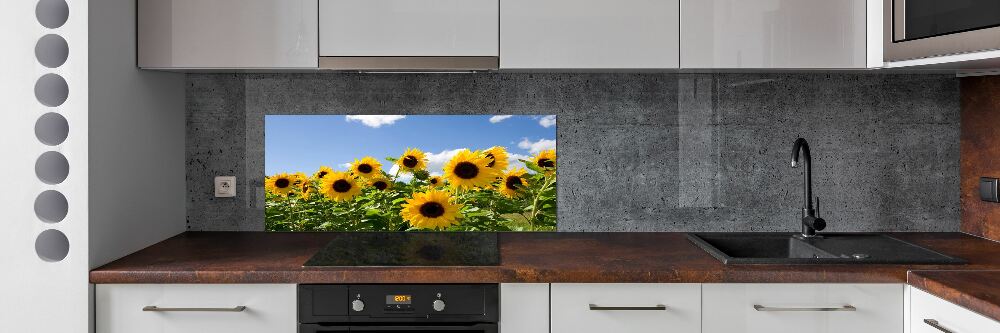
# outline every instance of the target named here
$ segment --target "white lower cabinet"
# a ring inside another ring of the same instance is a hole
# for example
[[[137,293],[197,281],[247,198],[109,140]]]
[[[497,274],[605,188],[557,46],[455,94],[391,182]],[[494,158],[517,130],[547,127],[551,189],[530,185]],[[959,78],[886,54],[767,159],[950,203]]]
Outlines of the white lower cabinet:
[[[701,331],[701,284],[551,284],[551,333],[602,333],[615,332],[644,333],[649,332],[696,333]]]
[[[506,283],[500,285],[500,331],[507,333],[549,333],[549,283]]]
[[[908,287],[910,294],[910,306],[909,321],[910,333],[975,333],[1000,332],[1000,323],[991,319],[913,287]]]
[[[235,332],[244,333],[297,333],[297,317],[296,286],[292,284],[250,284],[228,285],[206,284],[191,285],[179,284],[101,284],[96,286],[96,333],[203,333]]]
[[[905,286],[901,284],[703,284],[703,333],[834,333],[841,332],[864,333],[903,333],[904,297]]]

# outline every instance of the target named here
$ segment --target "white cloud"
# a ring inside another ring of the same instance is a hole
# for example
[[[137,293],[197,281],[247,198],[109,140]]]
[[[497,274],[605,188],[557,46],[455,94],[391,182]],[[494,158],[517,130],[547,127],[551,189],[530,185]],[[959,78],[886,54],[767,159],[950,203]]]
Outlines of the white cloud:
[[[544,139],[540,139],[534,143],[526,138],[525,138],[520,142],[518,143],[518,147],[527,150],[531,153],[536,154],[542,151],[552,149],[556,149],[556,140]]]
[[[348,115],[344,117],[349,122],[355,121],[360,122],[366,126],[374,128],[378,128],[384,125],[391,125],[400,120],[405,118],[407,116],[401,115]]]
[[[523,162],[520,161],[521,159],[526,160],[530,160],[530,156],[513,153],[508,153],[508,168],[511,169],[522,168],[526,168]]]
[[[427,169],[429,172],[442,171],[445,163],[446,163],[459,152],[464,149],[453,149],[451,150],[445,150],[438,153],[430,153],[426,154],[427,160]]]
[[[544,127],[547,128],[556,125],[556,115],[548,115],[543,117],[539,120],[539,124]]]
[[[410,173],[406,172],[402,172],[401,174],[400,172],[396,178],[396,181],[402,182],[406,183],[413,179],[413,175]],[[389,176],[396,175],[399,170],[399,166],[397,164],[393,164],[388,172]]]
[[[337,165],[341,168],[345,170],[349,170],[352,164],[351,162],[346,162],[348,163],[344,163]]]
[[[497,115],[489,118],[489,122],[492,123],[498,123],[513,117],[512,115]]]

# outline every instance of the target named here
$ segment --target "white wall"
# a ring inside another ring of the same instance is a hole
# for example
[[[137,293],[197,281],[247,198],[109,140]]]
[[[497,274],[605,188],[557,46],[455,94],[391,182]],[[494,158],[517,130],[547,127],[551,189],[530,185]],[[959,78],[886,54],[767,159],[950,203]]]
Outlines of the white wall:
[[[86,332],[88,325],[88,210],[87,199],[88,177],[87,125],[88,85],[87,2],[83,0],[68,0],[69,18],[64,24],[53,29],[43,27],[35,18],[36,1],[4,1],[0,10],[0,44],[3,50],[0,56],[0,174],[3,178],[0,196],[0,268],[0,332]],[[34,53],[36,41],[45,34],[58,34],[67,41],[69,52],[66,62],[55,68],[47,68],[36,61]],[[69,125],[69,134],[66,140],[54,146],[45,145],[35,137],[34,128],[37,119],[46,112],[55,112],[65,117]],[[64,78],[69,89],[66,101],[54,107],[44,106],[34,98],[34,84],[44,74],[57,74]],[[60,191],[68,201],[67,216],[57,223],[43,222],[33,210],[35,198],[44,190]],[[65,156],[69,166],[67,177],[57,184],[44,184],[35,174],[36,159],[44,152],[54,151]],[[36,254],[35,239],[45,230],[56,230],[68,238],[68,254],[59,261],[45,261]]]
[[[184,231],[186,226],[185,197],[185,147],[184,74],[138,70],[136,64],[135,0],[90,0],[90,113],[90,190],[90,267],[94,268]]]

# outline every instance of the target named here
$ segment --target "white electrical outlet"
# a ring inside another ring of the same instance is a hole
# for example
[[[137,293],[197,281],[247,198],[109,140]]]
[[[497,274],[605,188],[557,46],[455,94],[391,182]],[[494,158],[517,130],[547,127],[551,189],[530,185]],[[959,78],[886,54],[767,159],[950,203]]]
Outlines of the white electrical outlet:
[[[215,197],[236,197],[236,176],[217,176],[214,181],[215,187]]]

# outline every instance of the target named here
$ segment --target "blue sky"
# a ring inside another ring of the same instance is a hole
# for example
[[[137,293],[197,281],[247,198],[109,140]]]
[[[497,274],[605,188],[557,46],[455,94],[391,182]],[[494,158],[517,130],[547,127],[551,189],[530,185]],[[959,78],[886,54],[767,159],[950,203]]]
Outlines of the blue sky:
[[[418,148],[428,154],[430,172],[440,174],[442,164],[460,148],[483,149],[497,145],[506,147],[511,154],[511,159],[525,158],[542,149],[554,149],[556,136],[555,116],[425,115],[390,116],[298,115],[266,115],[265,120],[265,174],[270,175],[282,172],[304,172],[310,175],[323,164],[337,170],[346,170],[344,164],[366,156],[374,157],[382,162],[384,170],[391,173],[395,171],[384,158],[388,156],[397,157],[408,147]]]

